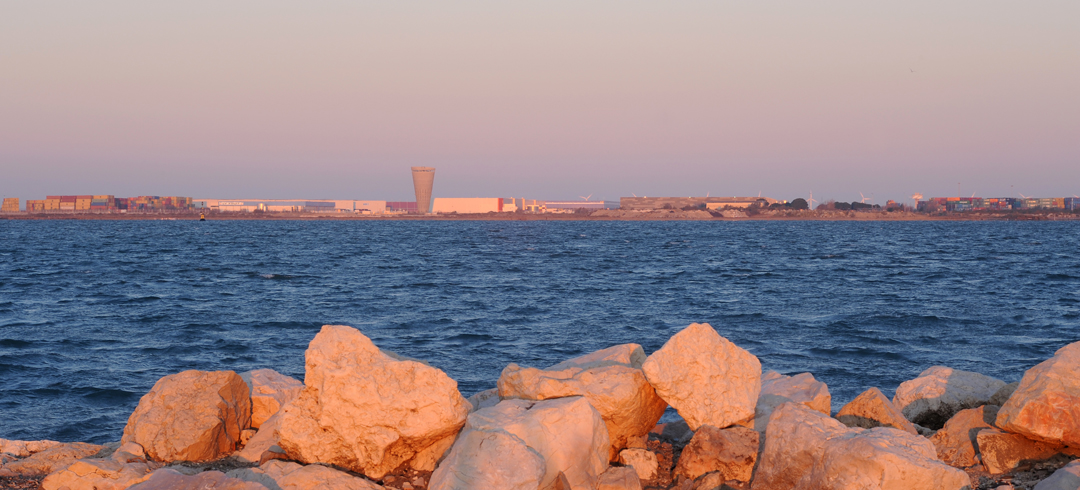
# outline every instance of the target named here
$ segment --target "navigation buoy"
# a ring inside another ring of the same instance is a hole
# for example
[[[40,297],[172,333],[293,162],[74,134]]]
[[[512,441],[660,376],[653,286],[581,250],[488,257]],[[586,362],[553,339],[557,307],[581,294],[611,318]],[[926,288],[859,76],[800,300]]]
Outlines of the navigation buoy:
[[[206,221],[205,216],[203,213],[200,213],[200,217],[199,221]]]

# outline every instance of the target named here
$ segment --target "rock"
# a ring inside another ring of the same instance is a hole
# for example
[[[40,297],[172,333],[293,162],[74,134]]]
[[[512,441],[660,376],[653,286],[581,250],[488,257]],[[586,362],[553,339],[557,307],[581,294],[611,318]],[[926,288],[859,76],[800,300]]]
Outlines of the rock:
[[[121,490],[148,479],[152,471],[159,467],[160,463],[148,462],[138,462],[126,463],[117,461],[113,459],[80,459],[63,469],[48,475],[42,482],[42,490]]]
[[[274,446],[278,445],[278,438],[276,432],[279,426],[280,420],[280,414],[276,414],[266,420],[256,433],[236,455],[239,460],[250,463],[260,463],[264,454]]]
[[[383,490],[384,487],[365,479],[321,465],[301,465],[294,462],[276,461],[270,461],[255,468],[246,468],[229,471],[226,476],[246,481],[260,483],[271,489],[279,488],[283,490]]]
[[[477,410],[490,407],[498,404],[501,400],[498,394],[498,388],[494,388],[479,392],[467,398],[467,401],[471,404],[470,413]]]
[[[1068,464],[1054,472],[1051,476],[1040,482],[1034,488],[1034,490],[1080,490],[1080,460],[1076,460]]]
[[[941,428],[947,420],[961,410],[976,407],[987,404],[992,396],[1005,385],[1003,381],[977,373],[952,369],[944,366],[934,366],[925,370],[915,379],[903,382],[897,389],[893,402],[910,422],[936,430]]]
[[[260,369],[246,372],[240,375],[250,388],[251,396],[251,427],[257,429],[283,406],[288,402],[296,398],[303,387],[303,383],[291,377],[279,373],[271,369]]]
[[[1034,463],[1048,459],[1058,454],[1064,453],[1066,449],[1062,446],[1029,439],[1019,434],[1012,434],[996,429],[985,429],[977,433],[977,443],[983,464],[987,472],[995,475],[1028,468]]]
[[[205,461],[218,459],[233,453],[240,442],[241,431],[249,427],[251,414],[249,389],[240,376],[231,371],[206,372],[190,370],[161,378],[147,394],[143,396],[124,429],[122,443],[135,442],[142,446],[150,458],[160,461]]]
[[[1072,446],[1080,446],[1080,341],[1060,348],[1053,357],[1033,367],[1025,373],[1016,390],[1002,407],[998,415],[997,426],[1006,431],[1025,435],[1031,439]]]
[[[993,428],[993,424],[999,407],[987,405],[982,407],[962,410],[952,417],[930,440],[935,446],[938,458],[947,464],[956,467],[965,468],[980,463],[976,457],[979,453],[976,437],[981,430]]]
[[[189,476],[169,468],[164,468],[153,472],[148,479],[131,487],[130,490],[266,490],[269,488],[262,484],[229,477],[218,471],[208,471]]]
[[[766,428],[764,447],[751,488],[757,490],[789,488],[830,490],[849,489],[864,489],[957,490],[970,485],[970,480],[964,472],[946,465],[937,460],[934,446],[924,438],[900,430],[880,427],[867,430],[848,428],[838,421],[800,404],[786,402],[774,411]]]
[[[432,475],[429,490],[485,488],[500,488],[525,489],[548,488],[555,483],[561,471],[573,489],[592,489],[607,466],[610,443],[607,429],[599,413],[584,397],[568,397],[537,402],[515,399],[502,401],[494,407],[485,408],[470,414],[464,429],[447,456]]]
[[[79,442],[73,443],[59,443],[55,445],[49,445],[46,449],[34,452],[25,458],[16,460],[0,466],[0,476],[41,476],[50,474],[71,464],[76,460],[92,456],[102,450],[103,446]],[[42,447],[38,446],[34,449]]]
[[[633,448],[622,450],[619,454],[618,462],[623,465],[634,468],[640,480],[648,481],[656,478],[659,466],[656,454],[646,449]]]
[[[550,367],[546,370],[557,371],[572,368],[584,369],[614,365],[623,365],[640,369],[647,357],[640,345],[631,343],[632,344],[622,344],[603,349],[581,356],[564,361]]]
[[[146,461],[146,457],[145,452],[141,445],[131,442],[121,444],[108,458],[119,463],[144,462]]]
[[[642,485],[638,475],[632,467],[609,467],[600,477],[596,487],[597,490],[642,490]]]
[[[365,336],[351,327],[326,325],[311,342],[305,354],[305,386],[298,397],[281,410],[278,431],[280,446],[290,458],[307,463],[320,462],[359,472],[372,479],[376,479],[412,460],[416,455],[456,434],[465,422],[470,406],[457,390],[457,383],[440,370],[381,351]]]
[[[692,486],[692,490],[719,490],[730,489],[731,487],[725,485],[726,481],[720,472],[712,472],[701,476],[693,481]]]
[[[822,459],[825,441],[852,431],[838,421],[798,403],[787,403],[779,406],[773,412],[766,427],[764,444],[757,470],[752,483],[753,490],[763,490],[797,488],[811,488],[805,486],[815,465]]]
[[[710,325],[694,323],[671,337],[662,348],[650,355],[643,364],[642,369],[659,396],[678,411],[693,431],[705,424],[721,428],[747,421],[753,417],[761,387],[761,365],[757,358],[719,335]]]
[[[675,469],[675,475],[685,477],[692,480],[712,471],[718,471],[724,480],[750,481],[759,450],[759,435],[756,431],[742,427],[733,427],[721,430],[705,424],[697,430],[689,443],[683,450]]]
[[[849,427],[871,428],[878,427],[889,427],[905,431],[914,435],[919,434],[915,426],[907,420],[898,408],[876,387],[872,387],[841,408],[836,418]]]
[[[561,370],[526,368],[511,364],[504,369],[498,381],[498,394],[501,399],[516,398],[531,400],[541,400],[572,396],[584,396],[601,414],[609,431],[612,446],[609,452],[610,461],[616,459],[619,451],[627,446],[630,438],[647,434],[662,416],[667,404],[658,396],[640,368],[635,366],[644,355],[637,343],[624,346],[617,346],[558,364]],[[623,364],[617,361],[625,359],[631,363]]]
[[[970,477],[963,471],[949,466],[937,460],[934,445],[924,438],[891,428],[874,428],[869,430],[851,429],[845,434],[830,439],[825,442],[822,458],[812,472],[807,488],[826,490],[884,489],[909,490],[958,490],[971,488]]]
[[[30,441],[8,440],[0,438],[0,454],[7,454],[19,458],[24,458],[34,453],[62,444],[61,442],[45,440],[35,441]]]
[[[762,377],[760,394],[755,409],[755,430],[764,431],[769,416],[776,407],[783,403],[790,402],[801,403],[826,415],[831,415],[831,396],[825,383],[815,380],[811,373],[802,373],[792,376],[784,376],[772,370]]]
[[[991,396],[987,404],[990,405],[994,405],[999,407],[1004,405],[1019,386],[1019,382],[1014,382],[1005,385]]]

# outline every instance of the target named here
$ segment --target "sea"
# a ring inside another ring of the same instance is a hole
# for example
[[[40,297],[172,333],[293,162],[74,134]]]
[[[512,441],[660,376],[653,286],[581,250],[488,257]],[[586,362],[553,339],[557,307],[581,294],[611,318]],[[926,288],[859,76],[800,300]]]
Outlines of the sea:
[[[898,384],[937,364],[979,372],[1011,382],[1064,345],[1080,340],[1080,222],[622,221],[11,221],[0,221],[0,439],[106,442],[119,440],[130,412],[160,377],[188,369],[244,371],[266,367],[303,380],[305,348],[324,324],[353,325],[385,350],[424,360],[452,376],[465,396],[493,387],[508,363],[541,367],[615,344],[638,343],[650,354],[690,322],[708,322],[723,336],[759,357],[764,369],[789,374],[809,372],[829,386],[834,411],[871,386],[891,396]]]

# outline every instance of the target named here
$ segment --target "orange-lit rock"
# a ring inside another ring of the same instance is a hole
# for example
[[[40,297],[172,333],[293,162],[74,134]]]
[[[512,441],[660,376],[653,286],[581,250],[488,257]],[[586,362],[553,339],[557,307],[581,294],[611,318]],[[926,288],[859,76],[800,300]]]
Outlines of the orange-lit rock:
[[[533,400],[542,400],[570,396],[584,396],[599,411],[607,426],[612,444],[609,454],[611,460],[617,458],[618,451],[628,446],[628,439],[649,433],[668,406],[656,393],[639,367],[645,354],[636,343],[623,346],[617,346],[564,362],[547,369],[523,368],[511,363],[504,369],[498,382],[499,397],[503,399],[514,398]]]
[[[202,371],[185,371],[161,378],[147,394],[142,397],[137,407],[130,417],[124,431],[122,442],[135,442],[142,446],[150,458],[160,461],[207,461],[230,455],[238,446],[242,430],[249,427],[251,410],[249,389],[240,376],[231,371],[206,372]]]
[[[283,406],[288,402],[297,397],[304,384],[293,378],[279,373],[271,369],[260,369],[242,373],[241,376],[248,385],[251,391],[251,427],[257,429]]]
[[[1028,439],[1022,435],[1009,433],[996,429],[985,429],[977,433],[977,442],[984,468],[991,474],[1002,474],[1015,470],[1028,469],[1035,463],[1068,451],[1064,446]]]
[[[642,484],[637,474],[633,468],[627,467],[609,467],[600,477],[596,486],[596,490],[642,490]]]
[[[894,490],[958,490],[971,488],[970,478],[964,471],[948,466],[937,459],[934,446],[925,438],[890,428],[875,428],[870,430],[852,429],[847,433],[830,439],[825,442],[821,461],[815,467],[805,488],[824,490],[854,490],[871,489]]]
[[[467,424],[447,456],[431,476],[430,490],[489,488],[533,489],[551,487],[562,472],[573,489],[594,489],[600,475],[607,467],[610,443],[607,429],[598,411],[584,397],[567,397],[537,402],[517,399],[505,400],[494,407],[482,409],[469,415]]]
[[[958,490],[971,485],[968,475],[937,460],[934,446],[924,438],[899,430],[881,427],[868,430],[848,428],[836,420],[796,403],[785,403],[773,412],[765,433],[764,448],[751,486],[755,490],[790,489],[838,490],[872,489],[893,490]]]
[[[301,465],[294,462],[276,461],[267,462],[255,468],[246,468],[229,471],[226,476],[252,482],[260,483],[271,489],[278,488],[285,490],[383,490],[384,487],[363,478],[359,477],[321,465]]]
[[[471,405],[470,412],[478,410],[482,408],[487,408],[498,404],[501,400],[498,394],[498,388],[493,388],[491,389],[479,392],[467,398],[467,400]]]
[[[804,488],[809,489],[808,485],[813,468],[822,461],[826,441],[853,431],[840,422],[804,405],[795,403],[787,403],[779,406],[773,412],[766,427],[763,448],[757,470],[752,482],[752,490],[766,490]]]
[[[979,453],[976,437],[979,432],[984,429],[991,429],[999,407],[988,405],[977,408],[962,410],[946,422],[945,426],[930,438],[936,449],[938,458],[951,466],[964,468],[978,464],[976,457]]]
[[[440,370],[419,362],[381,351],[363,334],[351,327],[326,325],[311,342],[305,354],[305,386],[298,397],[281,409],[278,431],[279,445],[290,458],[306,463],[327,463],[354,471],[376,479],[412,460],[416,455],[454,435],[464,424],[470,405],[458,392],[457,383]]]
[[[761,366],[758,358],[719,335],[710,325],[694,323],[671,337],[663,347],[648,357],[642,367],[648,380],[662,399],[675,408],[693,430],[705,424],[721,428],[748,421],[753,417],[761,387]]]
[[[111,459],[84,459],[76,461],[65,468],[49,475],[42,481],[42,490],[122,490],[147,479],[154,470],[160,467],[160,463],[148,462],[121,462]]]
[[[623,449],[619,454],[619,463],[625,466],[633,467],[641,480],[652,480],[656,478],[658,474],[659,463],[656,454],[646,449],[640,448]]]
[[[977,373],[958,370],[942,366],[933,366],[923,371],[917,378],[903,382],[897,389],[893,403],[910,422],[935,430],[941,428],[947,420],[961,410],[985,405],[1006,383],[1000,380]]]
[[[10,440],[0,438],[0,454],[7,454],[19,458],[24,458],[33,454],[64,443],[46,440],[32,441]]]
[[[759,432],[743,427],[732,427],[725,430],[706,425],[699,428],[682,452],[675,469],[675,475],[683,476],[692,480],[709,472],[718,471],[724,480],[750,481],[754,465],[757,459],[759,447]]]
[[[251,463],[257,463],[261,461],[264,454],[278,444],[277,429],[279,425],[280,416],[277,414],[269,418],[240,451],[235,455],[239,460]]]
[[[872,387],[841,408],[836,418],[849,427],[871,428],[878,427],[889,427],[898,429],[918,436],[918,432],[912,423],[907,420],[896,406],[876,387]]]
[[[0,465],[0,476],[37,476],[46,475],[69,465],[77,459],[90,457],[102,450],[103,446],[79,442],[73,443],[60,443],[49,446],[43,450],[35,452],[24,458]]]
[[[761,378],[761,390],[755,410],[755,430],[763,431],[773,410],[782,403],[791,402],[801,403],[826,415],[831,415],[831,396],[825,383],[818,381],[809,373],[802,373],[792,376],[786,376],[774,371],[770,371]]]
[[[999,411],[996,425],[1006,431],[1022,434],[1029,438],[1054,443],[1080,447],[1080,341],[1060,348],[1053,357],[1029,369],[1024,375],[1019,385]]]
[[[131,487],[131,490],[267,490],[268,487],[260,483],[246,481],[229,477],[218,471],[208,471],[189,476],[168,468],[164,468],[153,472],[146,480]]]

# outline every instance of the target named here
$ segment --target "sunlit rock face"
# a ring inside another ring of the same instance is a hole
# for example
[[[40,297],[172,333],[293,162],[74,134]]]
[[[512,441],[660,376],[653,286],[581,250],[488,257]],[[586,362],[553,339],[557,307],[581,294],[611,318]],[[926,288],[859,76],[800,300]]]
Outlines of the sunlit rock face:
[[[642,369],[659,396],[678,411],[693,430],[705,424],[721,428],[748,421],[753,418],[761,389],[761,366],[758,358],[719,335],[710,325],[694,323],[671,337],[662,348],[650,355],[643,364]]]
[[[1076,447],[1080,447],[1080,341],[1060,348],[1053,357],[1029,369],[1024,375],[1019,385],[1000,409],[997,419],[997,426],[1006,431],[1021,434],[1031,439]]]
[[[217,459],[231,454],[239,445],[242,431],[250,426],[251,414],[250,391],[240,376],[231,371],[206,372],[193,370],[162,377],[141,400],[129,419],[123,433],[122,442],[135,442],[142,446],[149,458],[160,461],[205,461]]]
[[[298,396],[281,410],[278,430],[280,446],[290,458],[302,462],[332,464],[377,479],[420,456],[421,466],[432,466],[434,458],[426,451],[434,446],[448,447],[466,420],[471,404],[458,392],[457,383],[440,370],[417,361],[405,359],[379,349],[363,334],[351,327],[326,325],[312,341],[305,354],[305,386]]]

